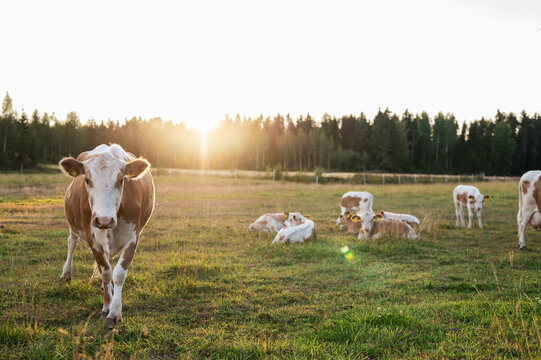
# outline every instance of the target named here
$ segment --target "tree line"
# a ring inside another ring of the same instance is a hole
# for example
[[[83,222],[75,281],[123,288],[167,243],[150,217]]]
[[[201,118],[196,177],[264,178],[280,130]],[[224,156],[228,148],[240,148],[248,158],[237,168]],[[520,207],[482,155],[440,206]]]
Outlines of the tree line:
[[[155,118],[145,120],[135,117],[123,122],[109,120],[98,123],[92,119],[83,124],[76,112],[70,112],[64,121],[57,119],[54,114],[40,113],[36,110],[29,116],[23,110],[20,115],[14,109],[12,100],[7,93],[3,100],[0,121],[0,170],[13,170],[35,167],[40,164],[56,163],[64,156],[75,156],[102,143],[118,143],[130,152],[148,159],[156,166],[165,167],[219,169],[250,169],[261,170],[277,166],[284,170],[311,170],[318,169],[345,171],[371,171],[456,174],[465,173],[484,173],[488,175],[519,175],[528,170],[541,168],[541,115],[536,113],[532,116],[523,111],[519,115],[497,111],[493,120],[484,118],[460,125],[454,115],[439,113],[432,118],[425,112],[414,114],[407,111],[400,115],[387,109],[378,111],[374,119],[368,119],[364,114],[335,117],[325,114],[319,122],[308,114],[294,119],[288,115],[248,118],[237,115],[233,119],[227,115],[203,142],[200,133],[182,124]]]

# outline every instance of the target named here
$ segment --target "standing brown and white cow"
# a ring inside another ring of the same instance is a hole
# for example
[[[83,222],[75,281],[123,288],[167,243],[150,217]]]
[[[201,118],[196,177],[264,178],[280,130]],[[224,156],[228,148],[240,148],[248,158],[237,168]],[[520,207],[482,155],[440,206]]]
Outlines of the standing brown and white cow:
[[[107,327],[112,328],[122,320],[122,305],[121,301],[122,289],[129,267],[134,255],[140,234],[152,214],[155,200],[153,179],[149,171],[150,163],[142,159],[137,159],[134,155],[123,150],[121,146],[114,144],[110,146],[102,144],[91,151],[81,153],[77,159],[70,157],[61,160],[60,165],[64,172],[74,178],[65,195],[65,213],[70,229],[70,235],[68,239],[68,256],[62,272],[62,279],[70,282],[71,276],[73,254],[79,238],[86,241],[90,247],[101,275],[104,292],[104,301],[102,313],[106,317]],[[109,260],[119,253],[119,259],[113,271]],[[114,292],[110,281],[114,282]]]
[[[519,208],[517,216],[519,239],[519,245],[521,250],[526,250],[525,237],[525,230],[529,222],[535,230],[539,231],[541,228],[541,213],[539,212],[541,207],[541,171],[537,170],[535,171],[530,171],[522,175],[522,176],[519,182]]]

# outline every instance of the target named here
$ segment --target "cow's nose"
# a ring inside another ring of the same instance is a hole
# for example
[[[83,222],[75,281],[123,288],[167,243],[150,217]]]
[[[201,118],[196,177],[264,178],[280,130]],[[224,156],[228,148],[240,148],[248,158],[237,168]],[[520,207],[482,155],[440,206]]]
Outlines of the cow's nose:
[[[96,217],[94,222],[94,226],[99,228],[102,229],[106,229],[111,228],[113,227],[115,222],[113,217]]]

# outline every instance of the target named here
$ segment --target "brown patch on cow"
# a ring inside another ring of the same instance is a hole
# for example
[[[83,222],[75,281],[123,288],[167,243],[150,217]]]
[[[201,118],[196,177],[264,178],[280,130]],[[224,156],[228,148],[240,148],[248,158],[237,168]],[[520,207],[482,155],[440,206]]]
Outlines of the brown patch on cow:
[[[354,197],[348,196],[343,198],[342,198],[340,202],[340,206],[348,209],[357,208],[359,207],[361,200],[362,199],[358,197]]]
[[[284,221],[288,218],[285,218],[283,213],[279,213],[281,214],[268,214],[268,216],[272,218],[278,222],[284,224]]]
[[[285,237],[284,235],[281,235],[279,239],[282,241],[286,238]]]
[[[123,193],[118,213],[118,217],[123,218],[126,223],[135,225],[137,235],[139,235],[150,218],[153,212],[155,195],[153,180],[150,172],[146,172],[140,179],[134,180],[127,178],[125,181]]]
[[[458,193],[457,196],[456,195],[458,201],[464,204],[467,204],[468,200],[468,198],[467,193]]]
[[[528,180],[524,180],[522,183],[522,191],[524,195],[527,193],[530,185],[530,182]]]
[[[533,190],[532,195],[537,205],[537,209],[541,209],[541,177],[539,177],[533,185]]]
[[[120,265],[121,265],[124,270],[127,270],[134,256],[136,248],[136,244],[137,243],[133,242],[129,244],[129,245],[125,250],[122,256],[124,258],[123,259]]]

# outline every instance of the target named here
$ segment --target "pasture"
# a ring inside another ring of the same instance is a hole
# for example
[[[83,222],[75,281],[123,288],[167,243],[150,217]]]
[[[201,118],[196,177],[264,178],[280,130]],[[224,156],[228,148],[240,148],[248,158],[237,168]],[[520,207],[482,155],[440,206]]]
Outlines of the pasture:
[[[59,174],[9,175],[0,176],[0,359],[69,359],[73,358],[194,359],[215,358],[244,359],[277,358],[291,359],[434,358],[541,358],[540,312],[541,308],[541,237],[528,228],[527,245],[532,252],[519,252],[516,226],[517,182],[478,183],[479,190],[492,197],[483,208],[484,229],[456,229],[452,190],[456,184],[418,185],[321,185],[186,175],[155,175],[157,199],[154,214],[143,234],[123,290],[123,323],[110,332],[100,316],[103,294],[98,283],[89,283],[94,261],[87,244],[80,242],[75,253],[71,285],[62,284],[59,279],[66,256],[68,229],[63,212],[63,195],[70,179]],[[422,221],[419,240],[384,239],[361,241],[335,226],[340,196],[348,190],[365,190],[374,194],[374,210],[412,213]],[[294,210],[310,215],[316,224],[318,239],[305,245],[272,245],[272,234],[257,235],[247,232],[248,225],[264,212]],[[340,251],[346,245],[355,255],[350,261]]]

